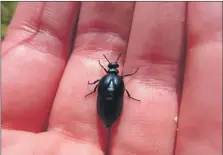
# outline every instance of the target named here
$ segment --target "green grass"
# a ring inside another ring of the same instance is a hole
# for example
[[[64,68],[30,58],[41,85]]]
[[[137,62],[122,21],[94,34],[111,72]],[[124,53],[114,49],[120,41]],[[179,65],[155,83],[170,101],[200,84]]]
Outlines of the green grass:
[[[18,2],[1,2],[1,39],[3,40],[7,30],[8,26],[10,23],[15,11]]]

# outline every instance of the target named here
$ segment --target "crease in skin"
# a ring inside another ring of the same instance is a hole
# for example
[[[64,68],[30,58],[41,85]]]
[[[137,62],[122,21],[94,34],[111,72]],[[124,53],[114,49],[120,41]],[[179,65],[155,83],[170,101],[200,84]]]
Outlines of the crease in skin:
[[[93,142],[88,139],[86,139],[74,136],[75,135],[71,132],[60,127],[55,127],[46,132],[51,132],[55,134],[57,134],[65,139],[71,141],[83,144],[88,144],[97,148],[99,148],[100,147],[98,143]],[[91,125],[85,124],[89,126]],[[99,142],[99,139],[98,140]]]
[[[177,89],[173,87],[166,84],[162,84],[165,82],[161,82],[163,81],[159,79],[149,78],[148,77],[144,80],[141,79],[143,78],[138,78],[141,80],[135,79],[134,80],[134,85],[139,85],[141,87],[146,88],[144,89],[151,88],[163,90],[174,93],[176,90]]]
[[[91,65],[99,67],[99,64],[97,60],[100,60],[102,65],[105,67],[108,65],[107,61],[104,59],[103,54],[107,53],[106,54],[106,58],[107,57],[112,60],[113,60],[114,57],[115,59],[114,52],[116,51],[112,50],[108,50],[100,48],[88,49],[84,49],[78,48],[80,49],[77,49],[76,53],[82,52],[84,53],[84,57],[81,60],[82,62],[88,66],[92,66]],[[117,52],[117,56],[119,54],[121,54]],[[121,57],[120,60],[122,61]],[[92,61],[89,61],[90,60]]]
[[[190,50],[193,46],[193,49],[195,45],[199,45],[200,46],[205,45],[211,43],[218,43],[222,44],[222,32],[221,30],[213,33],[206,33],[205,36],[200,37],[200,36],[195,35],[191,34],[189,34],[189,38],[192,38],[189,41],[189,48]]]
[[[102,36],[106,39],[102,41],[104,41],[110,43],[116,43],[118,42],[120,44],[126,44],[126,42],[119,34],[112,32],[107,32],[105,33],[101,32],[97,31],[99,32],[89,32],[83,33],[78,35],[77,38],[81,38],[82,41],[82,39],[85,40],[94,41],[96,37],[101,37],[99,36],[103,37]],[[75,43],[76,47],[77,46],[79,45],[77,40]]]
[[[53,27],[49,25],[48,24],[46,29],[46,27],[42,27],[44,24],[42,20],[44,14],[49,14],[49,13],[53,14],[53,9],[47,8],[46,10],[46,2],[44,2],[43,1],[42,6],[40,9],[40,14],[37,20],[34,21],[34,25],[32,24],[26,23],[28,22],[23,21],[21,25],[17,26],[12,25],[11,27],[10,25],[10,30],[19,31],[23,31],[26,33],[30,33],[30,34],[20,41],[18,42],[7,50],[8,51],[4,52],[3,57],[7,54],[6,53],[19,45],[26,45],[26,46],[31,48],[45,53],[49,53],[56,57],[61,57],[61,55],[59,51],[61,51],[66,50],[63,48],[65,48],[63,44],[64,37],[59,35],[57,31],[53,29]],[[58,48],[57,48],[58,50],[53,53],[52,52],[48,52],[48,47],[46,47],[38,45],[38,46],[30,42],[33,40],[41,33],[44,34],[45,38],[48,38],[49,42],[52,40],[60,45],[62,45]]]
[[[177,64],[156,64],[148,63],[151,65],[141,66],[139,68],[139,72],[141,72],[140,74],[134,75],[134,79],[132,76],[131,80],[133,80],[138,84],[143,85],[158,86],[158,83],[161,87],[161,85],[164,87],[174,91],[176,90],[176,86],[175,88],[176,83],[177,73],[176,73],[178,66]],[[146,74],[150,71],[150,75]],[[172,75],[170,76],[165,76],[167,75]],[[128,78],[129,81],[131,79],[129,78]],[[126,80],[127,82],[127,78]]]
[[[108,50],[117,51],[121,51],[125,50],[126,41],[121,38],[120,36],[113,33],[109,33],[93,32],[89,32],[91,33],[86,33],[81,35],[77,37],[75,44],[76,49],[74,50],[77,51],[81,51],[86,49],[89,50],[89,49],[94,50],[98,50],[98,48],[103,49],[107,51]]]
[[[79,24],[78,24],[79,26],[77,34],[77,36],[87,33],[100,33],[104,34],[109,33],[113,33],[119,36],[124,40],[128,40],[129,38],[129,33],[131,29],[131,25],[129,28],[127,28],[121,24],[117,22],[117,23],[112,22],[112,21],[107,19],[103,19],[105,17],[101,17],[102,19],[98,19],[96,19],[100,17],[91,17],[93,18],[86,21],[80,20]],[[128,22],[130,21],[125,21]]]
[[[22,24],[18,26],[19,25],[13,26],[15,25],[11,26],[10,25],[10,29],[17,30],[21,30],[32,33],[36,33],[38,31],[37,27],[30,24],[28,22],[22,21]]]
[[[40,23],[38,23],[36,28],[34,29],[26,23],[25,27],[23,28],[29,27],[28,31],[29,29],[29,32],[32,28],[33,30],[31,35],[26,38],[25,37],[22,41],[18,42],[14,45],[8,49],[3,53],[2,58],[6,56],[9,51],[11,51],[11,50],[19,45],[23,44],[35,38],[35,37],[38,33],[40,28]],[[44,8],[45,7],[45,3],[44,1],[41,7],[39,16],[37,21],[40,21],[42,17]],[[16,28],[15,26],[14,28]],[[12,27],[13,29],[13,26]],[[11,28],[10,29],[11,31]]]
[[[140,61],[135,63],[138,63],[138,65],[136,64],[133,66],[139,66],[140,70],[138,71],[141,72],[141,73],[134,76],[134,79],[141,78],[142,80],[143,81],[151,83],[153,81],[161,82],[164,85],[171,88],[175,88],[177,84],[176,78],[177,80],[179,77],[178,73],[179,67],[179,63],[181,59],[181,58],[177,56],[171,57],[168,53],[162,52],[165,49],[161,49],[154,47],[151,48],[152,51],[147,52],[142,54],[137,54],[137,56],[134,56]],[[149,72],[150,74],[148,75],[147,73]],[[141,65],[144,64],[146,65]]]
[[[32,153],[39,154],[58,155],[65,151],[67,152],[74,151],[76,150],[74,149],[79,147],[77,146],[83,146],[83,147],[80,152],[86,152],[88,149],[93,150],[98,152],[102,152],[97,145],[94,145],[94,143],[88,143],[87,141],[83,141],[71,138],[70,135],[73,135],[63,132],[64,133],[53,132],[55,131],[50,131],[39,133],[38,134],[21,131],[17,131],[3,130],[3,138],[7,140],[6,138],[10,138],[10,140],[5,143],[3,149],[4,154],[8,154],[10,153],[15,154],[15,152],[18,154],[34,154]],[[75,148],[72,150],[67,148]],[[42,147],[39,150],[38,147]],[[41,143],[43,142],[43,139],[45,143]],[[73,147],[69,146],[72,145]],[[29,142],[32,141],[32,143]]]
[[[118,35],[122,40],[127,41],[129,37],[129,32],[131,28],[132,27],[126,27],[127,22],[129,26],[130,26],[132,20],[132,16],[134,11],[134,7],[135,3],[130,2],[126,3],[116,2],[101,2],[97,3],[83,3],[81,10],[83,14],[80,18],[77,36],[88,33],[97,33],[106,34],[111,33],[114,35]]]

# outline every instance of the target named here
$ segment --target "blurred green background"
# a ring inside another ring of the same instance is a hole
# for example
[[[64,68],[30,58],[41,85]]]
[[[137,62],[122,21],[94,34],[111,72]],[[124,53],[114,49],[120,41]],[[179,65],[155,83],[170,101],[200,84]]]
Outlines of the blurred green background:
[[[17,6],[17,3],[19,2],[8,2],[4,1],[6,2],[1,2],[1,39],[3,40],[7,30],[7,28],[11,20]]]

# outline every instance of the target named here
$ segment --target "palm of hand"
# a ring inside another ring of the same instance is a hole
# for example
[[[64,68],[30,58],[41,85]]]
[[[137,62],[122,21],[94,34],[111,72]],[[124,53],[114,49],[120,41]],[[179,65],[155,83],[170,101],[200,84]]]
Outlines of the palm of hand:
[[[204,4],[200,3],[190,3],[188,10],[188,44],[186,69],[182,96],[181,102],[180,100],[178,84],[182,81],[180,74],[184,42],[183,35],[185,16],[185,3],[136,3],[134,11],[134,3],[82,3],[73,52],[69,55],[69,50],[71,46],[71,36],[78,11],[79,3],[65,3],[40,2],[36,3],[24,3],[20,5],[11,24],[2,46],[2,94],[3,100],[2,105],[3,147],[2,152],[7,155],[14,154],[20,155],[41,154],[103,154],[104,141],[103,130],[97,118],[95,102],[95,95],[85,100],[84,95],[92,89],[87,87],[87,81],[97,79],[104,74],[97,62],[106,51],[114,61],[120,52],[126,51],[126,58],[120,60],[120,72],[129,72],[139,67],[141,68],[135,77],[125,81],[126,85],[133,95],[141,100],[139,105],[125,97],[125,101],[122,116],[114,127],[111,150],[114,155],[129,154],[146,155],[150,154],[157,155],[172,155],[175,147],[175,155],[192,155],[196,154],[208,155],[213,154],[220,155],[221,151],[221,99],[221,84],[221,44],[218,39],[221,29],[221,6],[217,3]],[[177,116],[179,104],[181,109],[179,118],[178,137],[175,144],[176,123],[173,119]],[[100,60],[105,64],[105,60]]]

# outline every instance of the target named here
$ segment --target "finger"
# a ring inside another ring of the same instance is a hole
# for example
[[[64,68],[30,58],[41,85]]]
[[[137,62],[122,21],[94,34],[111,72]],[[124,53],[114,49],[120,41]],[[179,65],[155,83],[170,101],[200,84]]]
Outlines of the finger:
[[[176,124],[174,119],[177,115],[178,102],[178,98],[176,90],[179,79],[179,70],[183,48],[183,35],[185,16],[185,3],[173,2],[168,3],[162,2],[154,2],[150,3],[136,3],[135,14],[134,12],[133,22],[126,58],[123,74],[134,72],[135,69],[139,67],[139,71],[131,77],[127,77],[124,79],[126,84],[126,89],[128,89],[131,96],[142,101],[140,104],[126,96],[122,115],[118,125],[114,130],[112,144],[113,142],[112,154],[118,155],[125,154],[147,155],[151,154],[156,155],[173,155],[174,139]]]
[[[75,49],[71,57],[67,66],[58,91],[56,97],[52,111],[51,116],[49,130],[63,132],[70,132],[76,139],[80,139],[89,142],[93,143],[100,146],[100,142],[106,144],[98,137],[105,136],[100,132],[102,132],[97,125],[96,104],[96,96],[92,94],[92,96],[85,99],[85,95],[94,89],[94,86],[90,87],[87,87],[87,82],[90,81],[92,82],[102,77],[105,73],[98,63],[98,60],[102,59],[104,60],[100,62],[104,65],[108,63],[103,57],[104,53],[112,61],[116,60],[119,53],[125,51],[128,39],[127,39],[131,24],[132,15],[134,8],[134,3],[130,2],[117,3],[113,2],[111,3],[105,2],[87,2],[82,4],[79,21],[76,41],[75,44]]]
[[[37,132],[41,130],[50,110],[54,97],[68,57],[68,46],[67,42],[71,42],[70,34],[72,31],[73,27],[71,26],[75,20],[77,13],[78,3],[64,3],[61,7],[61,3],[47,2],[29,3],[25,2],[19,4],[9,29],[5,42],[4,56],[2,62],[2,119],[2,123],[3,127]],[[66,22],[69,18],[70,22]]]
[[[188,40],[189,44],[187,54],[187,59],[185,77],[183,92],[182,105],[180,111],[179,124],[177,138],[176,155],[196,155],[200,154],[205,155],[218,155],[222,154],[222,98],[221,100],[222,94],[222,7],[221,3],[206,3],[189,3],[188,18]]]
[[[4,46],[3,54],[10,50],[11,48],[15,47],[20,44],[23,44],[31,48],[52,54],[66,59],[69,53],[64,51],[68,51],[70,47],[73,28],[74,23],[78,12],[78,3],[65,2],[65,3],[57,2],[21,2],[18,7],[11,23],[6,37],[4,41],[5,45]]]

